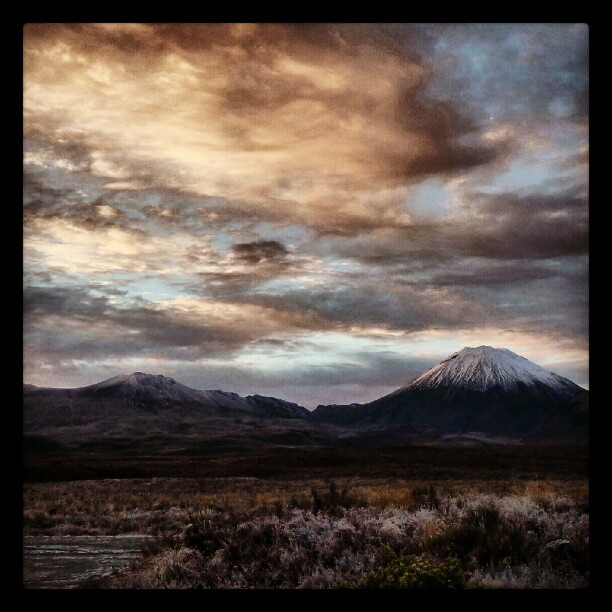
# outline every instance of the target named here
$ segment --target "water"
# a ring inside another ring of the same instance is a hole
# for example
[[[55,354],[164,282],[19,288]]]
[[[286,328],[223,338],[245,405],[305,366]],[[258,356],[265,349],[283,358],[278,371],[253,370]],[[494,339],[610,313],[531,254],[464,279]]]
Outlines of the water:
[[[24,588],[73,588],[81,581],[89,577],[109,575],[115,569],[123,568],[140,555],[143,544],[150,540],[149,536],[136,535],[134,536],[24,536],[23,556]]]

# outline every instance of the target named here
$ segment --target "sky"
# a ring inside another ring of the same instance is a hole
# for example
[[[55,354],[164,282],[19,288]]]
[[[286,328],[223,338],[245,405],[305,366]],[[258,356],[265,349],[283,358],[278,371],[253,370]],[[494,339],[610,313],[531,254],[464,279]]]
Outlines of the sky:
[[[24,381],[41,386],[77,387],[135,371],[163,374],[195,388],[277,396],[312,408],[319,404],[365,402],[389,393],[464,346],[490,345],[507,348],[588,388],[588,26],[581,24],[27,24],[24,29]]]

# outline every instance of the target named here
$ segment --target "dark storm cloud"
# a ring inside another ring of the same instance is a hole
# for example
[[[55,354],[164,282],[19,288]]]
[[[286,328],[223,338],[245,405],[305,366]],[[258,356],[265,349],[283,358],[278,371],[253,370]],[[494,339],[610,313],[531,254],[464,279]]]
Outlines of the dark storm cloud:
[[[236,243],[231,247],[237,258],[251,264],[257,264],[263,261],[283,259],[288,253],[286,247],[281,243],[277,241],[263,240],[245,243]]]
[[[111,312],[110,296],[125,295],[125,292],[118,289],[110,289],[106,291],[111,295],[94,296],[88,289],[81,287],[64,287],[26,286],[23,293],[24,313],[24,319],[26,323],[38,317],[47,315],[100,317]]]
[[[338,280],[332,285],[287,291],[280,295],[260,293],[242,297],[248,302],[282,309],[291,312],[311,312],[330,322],[338,330],[356,326],[379,326],[384,328],[409,332],[422,330],[435,326],[450,328],[477,323],[484,320],[486,309],[482,304],[473,303],[456,294],[432,289],[426,284],[416,287],[400,287],[387,282],[384,292],[380,291],[378,284],[367,276],[358,277],[352,276],[342,281]]]
[[[446,290],[449,280],[441,278],[407,287],[401,274],[389,276],[384,293],[367,277],[352,276],[332,287],[290,291],[281,296],[260,293],[234,296],[233,304],[241,305],[247,310],[232,323],[214,316],[186,317],[170,310],[161,311],[146,302],[138,301],[119,306],[107,296],[93,296],[87,288],[61,287],[28,287],[24,293],[26,342],[38,345],[43,353],[68,356],[76,351],[83,359],[136,354],[143,356],[154,355],[178,359],[192,359],[214,355],[225,355],[255,343],[284,349],[304,350],[305,344],[269,337],[269,332],[344,330],[356,326],[415,332],[436,328],[445,329],[494,326],[516,327],[524,332],[581,333],[585,329],[571,329],[585,320],[584,291],[579,291],[572,300],[566,296],[572,284],[560,283],[552,271],[543,285],[544,271],[518,279],[515,271],[507,268],[501,273],[511,277],[513,285],[481,282],[451,277],[453,291]],[[536,292],[515,288],[530,282],[540,282],[540,289]],[[553,308],[564,297],[565,308]],[[229,305],[220,302],[219,306],[221,314]]]
[[[44,353],[68,356],[75,353],[87,358],[135,354],[162,354],[169,356],[183,354],[185,349],[190,349],[190,356],[211,352],[225,353],[240,346],[252,337],[248,334],[241,334],[240,330],[215,328],[201,323],[191,323],[165,312],[148,307],[145,302],[119,307],[110,300],[110,296],[93,296],[88,289],[81,287],[26,287],[24,291],[24,321],[26,326],[25,341],[36,339],[36,343]],[[71,333],[70,321],[81,322],[81,328]]]
[[[470,260],[461,260],[461,266],[453,266],[453,269],[461,268],[456,271],[449,271],[433,272],[427,282],[433,286],[456,287],[463,287],[512,286],[518,283],[523,283],[533,281],[539,281],[550,278],[555,273],[549,269],[532,264],[528,259],[515,262],[503,263],[487,261],[474,265]],[[420,282],[407,278],[406,284],[414,284]]]
[[[331,248],[336,255],[354,258],[365,263],[388,266],[415,260],[421,262],[444,262],[460,257],[481,257],[493,260],[540,259],[588,254],[588,201],[571,190],[563,193],[545,194],[513,192],[490,195],[473,193],[471,205],[453,219],[418,221],[404,228],[380,229],[368,235],[349,239],[333,239]]]
[[[467,224],[458,238],[454,237],[457,250],[463,254],[502,259],[524,258],[529,257],[537,259],[567,255],[579,255],[588,253],[588,204],[585,198],[575,196],[570,193],[552,194],[519,194],[510,193],[493,196],[482,196],[482,204],[477,211],[475,219]]]
[[[166,304],[152,303],[141,300],[114,300],[126,293],[111,289],[108,295],[93,295],[90,288],[74,286],[36,287],[29,286],[24,288],[24,332],[26,345],[38,346],[43,353],[68,356],[77,353],[83,358],[130,355],[191,359],[215,355],[227,355],[253,341],[275,332],[321,329],[329,325],[322,317],[310,312],[290,311],[257,305],[245,304],[240,308],[225,302],[191,301],[179,303],[177,308],[165,308]]]
[[[86,287],[26,287],[24,294],[24,317],[27,343],[35,340],[42,352],[67,355],[77,352],[83,357],[136,354],[191,358],[221,354],[244,347],[254,341],[266,341],[271,331],[283,332],[334,329],[341,330],[351,325],[381,325],[389,328],[417,331],[438,324],[450,327],[464,325],[468,316],[473,323],[483,319],[480,307],[450,298],[445,306],[433,303],[431,292],[416,290],[379,294],[374,286],[362,287],[341,286],[332,291],[296,291],[282,297],[257,294],[233,302],[245,311],[238,311],[234,321],[228,321],[224,312],[229,306],[220,302],[219,314],[209,313],[202,317],[193,317],[171,310],[162,310],[144,301],[130,301],[120,306],[110,295],[94,295]]]

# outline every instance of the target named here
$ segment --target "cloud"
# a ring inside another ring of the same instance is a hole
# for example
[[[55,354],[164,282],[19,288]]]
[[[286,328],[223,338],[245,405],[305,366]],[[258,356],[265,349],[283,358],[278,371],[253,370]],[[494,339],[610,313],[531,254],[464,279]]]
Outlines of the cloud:
[[[237,243],[232,246],[232,250],[240,260],[244,261],[251,264],[258,264],[263,261],[282,259],[286,256],[288,252],[284,245],[277,241],[260,240],[255,242],[245,243]]]
[[[511,192],[490,194],[482,193],[469,193],[462,208],[452,216],[436,220],[428,219],[417,221],[405,228],[380,228],[367,235],[354,237],[350,239],[333,238],[331,247],[338,256],[355,258],[366,263],[393,266],[411,259],[419,261],[448,261],[458,257],[479,257],[494,260],[543,259],[555,257],[584,255],[588,253],[589,226],[588,221],[588,200],[570,190],[558,193],[533,193]]]
[[[310,312],[334,323],[336,329],[355,330],[372,327],[409,332],[424,329],[437,325],[451,328],[482,320],[484,307],[448,290],[426,286],[402,287],[387,283],[382,293],[376,282],[362,277],[358,282],[352,277],[323,287],[311,287],[286,291],[281,296],[261,292],[243,298],[255,303],[286,309],[291,312]]]
[[[226,355],[252,341],[274,334],[329,327],[329,323],[321,316],[311,311],[291,311],[264,305],[231,303],[209,299],[176,297],[167,301],[119,300],[116,291],[108,295],[95,295],[90,288],[69,286],[49,287],[28,287],[24,289],[24,318],[26,347],[32,343],[45,353],[67,356],[76,354],[94,357],[132,354],[192,358],[213,354]]]
[[[589,52],[588,24],[445,24],[412,25],[410,29],[422,41],[421,45],[436,68],[436,94],[453,100],[461,99],[464,108],[479,112],[483,110],[499,119],[518,118],[522,121],[557,122],[561,119],[568,119],[580,123],[588,122]]]
[[[107,188],[130,190],[161,187],[191,194],[235,200],[257,217],[304,223],[323,232],[351,233],[380,225],[407,225],[410,221],[398,197],[405,184],[431,174],[448,174],[485,164],[502,153],[497,145],[475,139],[469,145],[460,141],[477,127],[450,104],[432,99],[427,93],[430,70],[419,57],[400,52],[390,33],[382,35],[376,26],[295,26],[256,24],[242,31],[233,25],[147,26],[29,24],[25,30],[24,115],[27,135],[62,141],[87,150],[90,172],[105,179]]]
[[[48,384],[93,382],[122,370],[154,370],[193,384],[277,395],[308,403],[358,401],[384,394],[465,344],[503,344],[541,363],[558,363],[584,380],[588,366],[588,32],[578,24],[28,24],[24,30],[24,225],[25,371],[31,381]]]
[[[96,275],[101,278],[115,274],[143,274],[180,278],[191,275],[197,276],[205,283],[220,282],[229,286],[250,286],[271,279],[305,270],[314,262],[312,257],[289,254],[280,243],[273,241],[234,244],[229,251],[213,247],[213,236],[171,232],[154,233],[133,226],[125,221],[123,212],[107,205],[94,204],[75,212],[66,213],[65,206],[60,213],[48,211],[27,218],[27,232],[24,239],[24,253],[31,267],[47,267],[65,275],[82,274]]]

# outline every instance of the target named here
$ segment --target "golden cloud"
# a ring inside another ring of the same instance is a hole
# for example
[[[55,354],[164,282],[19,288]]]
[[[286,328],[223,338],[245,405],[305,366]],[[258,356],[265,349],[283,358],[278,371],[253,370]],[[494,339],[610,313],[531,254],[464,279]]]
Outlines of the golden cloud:
[[[155,24],[27,25],[24,34],[24,117],[26,137],[84,147],[89,155],[91,173],[108,179],[107,188],[124,190],[161,187],[195,195],[221,197],[241,204],[246,215],[307,224],[320,232],[353,233],[381,225],[406,226],[412,222],[403,205],[409,185],[426,174],[453,172],[484,163],[495,157],[499,141],[479,140],[473,146],[459,145],[457,139],[473,127],[451,106],[429,99],[425,91],[430,71],[420,59],[404,54],[379,26],[296,26],[273,24]]]

